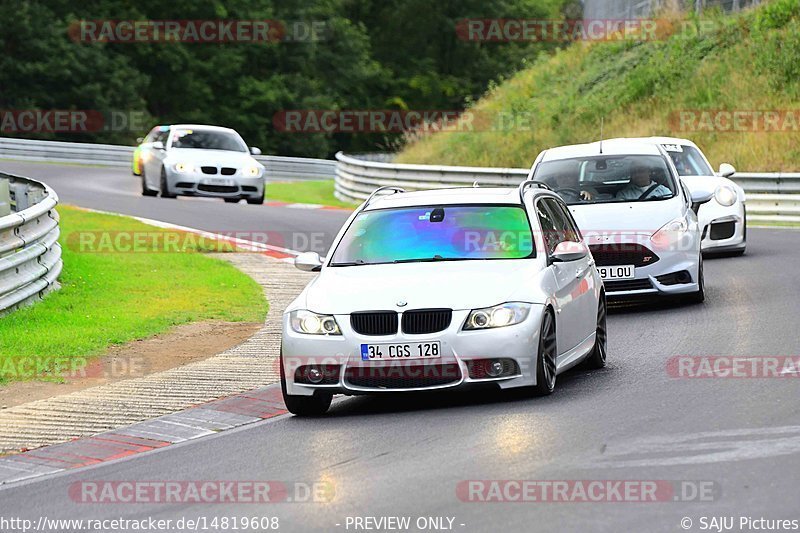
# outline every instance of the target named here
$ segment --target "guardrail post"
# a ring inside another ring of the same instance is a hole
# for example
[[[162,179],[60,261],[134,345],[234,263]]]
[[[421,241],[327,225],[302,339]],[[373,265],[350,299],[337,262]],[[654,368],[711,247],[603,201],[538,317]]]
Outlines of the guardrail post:
[[[10,195],[9,182],[6,180],[0,180],[0,217],[8,216],[11,212],[11,199]]]
[[[14,211],[19,212],[26,209],[32,205],[28,195],[29,189],[29,185],[22,183],[12,183],[10,185],[12,203],[14,207]]]

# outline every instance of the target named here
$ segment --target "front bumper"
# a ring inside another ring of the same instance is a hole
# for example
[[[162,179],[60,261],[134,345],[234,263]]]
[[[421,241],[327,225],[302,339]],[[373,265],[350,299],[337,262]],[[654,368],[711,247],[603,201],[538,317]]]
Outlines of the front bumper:
[[[261,198],[264,193],[264,175],[254,177],[232,176],[210,176],[195,171],[179,173],[173,171],[167,173],[167,179],[171,191],[176,194],[186,196],[212,197],[219,198]]]
[[[713,200],[707,204],[701,205],[698,216],[699,222],[703,232],[701,245],[703,253],[719,253],[741,251],[746,248],[746,217],[745,204],[741,201],[729,207],[721,206]]]
[[[699,247],[699,234],[691,231],[685,233],[678,242],[667,245],[659,245],[653,242],[648,235],[631,235],[615,236],[603,242],[604,245],[616,245],[623,246],[634,243],[653,251],[658,258],[654,263],[634,267],[634,279],[622,280],[608,280],[604,282],[607,297],[611,299],[616,298],[648,296],[668,296],[693,293],[700,290],[699,277],[700,252]],[[596,262],[598,266],[614,266],[605,263],[597,257]]]
[[[300,334],[291,329],[287,313],[283,316],[282,360],[288,395],[311,396],[316,391],[350,395],[390,392],[404,392],[462,388],[480,384],[493,383],[501,388],[535,385],[535,365],[543,305],[533,305],[527,319],[516,325],[476,331],[460,331],[469,311],[454,310],[451,324],[445,331],[424,335],[412,335],[399,332],[393,335],[369,336],[356,333],[351,327],[349,315],[334,315],[343,335],[321,336]],[[441,344],[441,357],[426,359],[363,361],[361,355],[361,344],[417,343],[438,340]],[[516,365],[512,374],[504,377],[476,379],[470,376],[470,367],[475,361],[495,358],[507,359]],[[412,371],[415,366],[427,367],[414,375],[420,377],[409,387],[384,387],[376,384],[364,385],[362,380],[352,379],[353,375],[389,375]],[[298,383],[295,379],[296,370],[305,364],[337,369],[335,382],[326,384]],[[448,368],[437,371],[436,366]]]

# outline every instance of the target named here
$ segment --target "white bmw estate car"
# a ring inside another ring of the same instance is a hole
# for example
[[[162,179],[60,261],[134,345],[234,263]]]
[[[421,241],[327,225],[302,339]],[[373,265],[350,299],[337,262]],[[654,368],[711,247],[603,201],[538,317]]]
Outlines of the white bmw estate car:
[[[691,191],[696,188],[703,190],[714,189],[714,196],[712,200],[701,206],[698,212],[698,218],[702,234],[702,249],[705,254],[720,253],[736,255],[744,255],[746,248],[746,222],[745,193],[742,187],[729,178],[736,172],[732,165],[724,163],[720,165],[719,172],[715,174],[708,160],[695,143],[686,139],[667,137],[650,137],[652,138],[634,139],[661,145],[672,159],[678,173]]]
[[[606,359],[606,305],[601,279],[571,214],[559,196],[530,180],[517,188],[456,188],[406,193],[393,187],[394,195],[379,189],[351,215],[334,241],[327,259],[311,251],[297,257],[294,264],[302,270],[320,272],[283,314],[281,357],[281,384],[287,409],[297,415],[320,415],[327,410],[334,394],[356,395],[387,392],[444,390],[478,384],[493,384],[501,388],[526,387],[538,396],[552,393],[557,374],[585,360],[590,367],[603,367]]]
[[[203,125],[172,125],[155,128],[139,148],[142,195],[150,196],[160,195],[165,198],[174,198],[179,195],[223,198],[226,202],[235,203],[243,199],[252,204],[264,204],[264,166],[251,156],[261,154],[260,149],[253,147],[249,148],[239,134],[233,129]]]
[[[705,298],[702,255],[700,250],[701,232],[696,213],[699,206],[712,198],[714,190],[689,189],[678,175],[671,158],[660,145],[621,139],[581,145],[565,146],[542,151],[534,162],[529,174],[536,180],[546,183],[566,201],[580,226],[605,285],[608,297],[660,295],[678,296],[691,302],[702,302]]]

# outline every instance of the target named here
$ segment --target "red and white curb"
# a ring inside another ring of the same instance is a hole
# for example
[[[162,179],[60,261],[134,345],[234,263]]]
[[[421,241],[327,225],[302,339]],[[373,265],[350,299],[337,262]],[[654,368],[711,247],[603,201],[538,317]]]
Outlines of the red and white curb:
[[[241,249],[252,252],[259,252],[266,256],[272,257],[283,261],[290,262],[298,255],[303,252],[290,249],[211,232],[161,221],[133,215],[128,215],[83,207],[73,206],[77,209],[90,212],[114,216],[127,217],[158,228],[185,232],[195,234],[208,239],[232,244]]]
[[[203,437],[288,413],[282,399],[280,385],[274,384],[266,387],[222,398],[181,411],[103,433],[12,455],[0,457],[0,485],[12,483],[63,471],[107,462],[151,451],[178,443]]]

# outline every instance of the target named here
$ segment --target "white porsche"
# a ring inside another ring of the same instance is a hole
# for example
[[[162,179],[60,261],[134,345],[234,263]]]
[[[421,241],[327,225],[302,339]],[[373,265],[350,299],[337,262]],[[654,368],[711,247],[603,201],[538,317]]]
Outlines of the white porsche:
[[[746,224],[746,199],[744,189],[729,178],[737,172],[731,164],[721,163],[718,173],[714,172],[708,160],[696,144],[689,140],[669,137],[649,137],[651,138],[634,139],[661,145],[672,159],[678,173],[690,189],[714,190],[714,197],[711,201],[701,206],[698,212],[698,218],[702,233],[702,249],[705,254],[718,253],[741,255],[745,253],[747,233]]]
[[[450,389],[483,384],[502,388],[525,387],[539,396],[553,392],[557,374],[585,360],[592,367],[602,367],[606,359],[606,307],[602,282],[568,208],[556,194],[529,181],[516,188],[457,188],[404,193],[373,195],[352,214],[335,239],[326,260],[311,251],[297,257],[294,264],[302,270],[320,272],[283,314],[281,357],[281,384],[287,410],[297,415],[319,415],[328,410],[333,394],[349,395]]]
[[[617,139],[581,145],[565,146],[546,150],[539,154],[531,168],[530,176],[547,184],[566,201],[582,229],[602,277],[609,297],[660,295],[677,296],[691,302],[702,302],[705,298],[702,254],[700,250],[701,234],[696,212],[700,205],[711,200],[715,190],[690,189],[678,174],[671,159],[660,145],[625,139]]]

